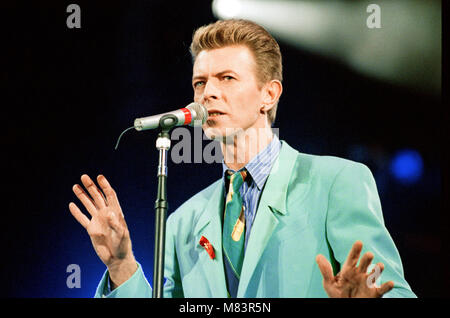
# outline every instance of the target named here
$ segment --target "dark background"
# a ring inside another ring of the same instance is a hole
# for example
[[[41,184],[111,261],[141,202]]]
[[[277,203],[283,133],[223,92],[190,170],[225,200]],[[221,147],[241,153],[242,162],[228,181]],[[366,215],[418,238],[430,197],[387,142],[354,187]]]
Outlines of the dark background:
[[[76,1],[81,8],[81,29],[68,29],[66,23],[68,1],[3,2],[1,23],[2,41],[2,131],[1,135],[3,181],[1,223],[2,258],[0,276],[2,297],[92,297],[105,268],[94,252],[87,233],[70,214],[67,206],[70,201],[78,202],[71,189],[84,172],[95,178],[100,172],[108,178],[117,191],[130,229],[135,255],[152,282],[154,219],[153,210],[156,188],[157,151],[155,147],[156,133],[131,131],[125,134],[118,150],[113,149],[121,130],[132,125],[134,118],[173,110],[191,102],[193,94],[190,81],[192,66],[188,49],[193,29],[216,20],[211,11],[210,1],[175,2],[163,1]],[[402,258],[406,279],[419,297],[448,297],[449,274],[446,267],[448,219],[445,209],[446,164],[445,149],[448,145],[446,122],[447,111],[441,107],[441,97],[389,84],[363,76],[332,60],[301,51],[280,40],[284,66],[284,92],[280,102],[275,127],[280,128],[280,137],[302,152],[320,155],[333,155],[363,162],[372,170],[378,185],[386,225],[396,244]],[[192,164],[169,164],[169,213],[194,194],[220,177],[222,164]],[[422,177],[412,185],[398,182],[390,172],[390,160],[401,149],[413,149],[419,152],[424,163]],[[66,285],[68,264],[78,264],[81,269],[81,288],[70,289]]]

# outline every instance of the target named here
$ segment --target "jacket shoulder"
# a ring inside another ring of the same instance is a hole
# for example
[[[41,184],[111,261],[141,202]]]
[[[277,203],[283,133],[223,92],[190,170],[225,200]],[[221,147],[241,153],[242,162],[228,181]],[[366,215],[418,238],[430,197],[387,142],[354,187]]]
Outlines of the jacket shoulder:
[[[325,155],[316,155],[298,152],[292,175],[291,180],[295,182],[305,183],[314,182],[320,182],[331,183],[334,179],[345,171],[345,175],[351,176],[354,175],[354,177],[361,175],[372,176],[370,169],[365,164],[348,159],[335,156]]]
[[[316,155],[298,152],[298,159],[304,163],[309,161],[313,164],[319,168],[323,169],[327,168],[334,171],[343,168],[347,166],[364,166],[364,164],[348,159],[340,157],[328,155]]]
[[[330,155],[317,155],[300,152],[283,141],[283,145],[286,145],[285,159],[294,160],[293,170],[294,174],[299,174],[305,177],[309,177],[321,175],[322,176],[334,176],[342,170],[347,167],[351,170],[354,169],[369,169],[363,164],[352,160]]]

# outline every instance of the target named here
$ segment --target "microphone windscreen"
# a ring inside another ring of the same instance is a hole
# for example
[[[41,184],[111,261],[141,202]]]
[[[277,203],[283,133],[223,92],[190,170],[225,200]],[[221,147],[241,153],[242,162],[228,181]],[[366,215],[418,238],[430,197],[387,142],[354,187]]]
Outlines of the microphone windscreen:
[[[195,114],[193,117],[193,121],[192,122],[193,126],[195,126],[199,124],[202,125],[205,123],[208,117],[208,112],[206,108],[206,107],[201,104],[196,102],[192,102],[187,106],[185,107]]]

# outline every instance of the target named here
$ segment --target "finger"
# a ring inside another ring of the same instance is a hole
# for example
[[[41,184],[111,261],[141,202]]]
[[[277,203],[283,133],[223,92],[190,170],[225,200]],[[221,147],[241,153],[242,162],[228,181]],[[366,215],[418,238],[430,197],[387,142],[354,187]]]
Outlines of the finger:
[[[391,290],[392,290],[394,286],[394,282],[393,281],[389,281],[383,284],[378,288],[377,289],[377,293],[379,297],[383,296],[385,294]]]
[[[91,198],[87,195],[81,186],[77,184],[75,184],[72,189],[75,194],[87,210],[91,215],[92,216],[96,214],[97,213],[97,209],[94,203]]]
[[[370,252],[368,252],[364,254],[359,264],[358,271],[361,273],[366,273],[368,269],[368,268],[372,261],[374,257],[374,255]]]
[[[380,262],[375,265],[379,268],[379,273],[381,274],[383,272],[384,268],[384,264]]]
[[[343,266],[343,270],[345,268],[353,268],[355,267],[357,263],[363,246],[362,242],[358,240],[353,245],[351,249]]]
[[[372,285],[375,287],[379,287],[377,286],[376,285],[376,281],[378,280],[382,273],[384,269],[384,264],[380,262],[373,267],[372,271],[368,274],[367,275],[367,284]]]
[[[379,277],[383,271],[384,269],[384,264],[380,262],[376,264],[373,268],[369,274],[370,275],[374,274],[376,272],[378,273],[377,277]]]
[[[100,191],[95,184],[88,175],[84,174],[81,176],[81,180],[83,184],[93,199],[95,203],[98,208],[102,208],[106,206],[106,203],[102,193]]]
[[[69,204],[69,209],[71,213],[78,222],[86,229],[90,222],[90,221],[81,211],[76,205],[75,203],[71,202]]]
[[[322,275],[325,282],[331,282],[335,279],[334,278],[332,267],[330,263],[326,258],[326,257],[320,254],[316,256],[316,261],[320,270]]]
[[[102,190],[106,197],[107,204],[109,205],[120,206],[118,200],[116,193],[109,183],[107,179],[102,175],[97,176],[97,180]]]

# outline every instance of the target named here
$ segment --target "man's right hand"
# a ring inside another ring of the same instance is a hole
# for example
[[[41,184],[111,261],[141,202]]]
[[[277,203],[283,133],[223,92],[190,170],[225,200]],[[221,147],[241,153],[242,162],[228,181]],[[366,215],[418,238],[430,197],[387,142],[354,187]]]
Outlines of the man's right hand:
[[[74,217],[87,231],[91,239],[94,248],[97,254],[102,261],[108,268],[112,290],[130,278],[137,269],[137,264],[132,251],[132,246],[129,232],[116,193],[102,174],[97,177],[97,181],[102,190],[101,192],[88,175],[85,174],[81,176],[81,180],[89,195],[84,190],[80,185],[76,184],[73,187],[73,191],[91,216],[91,220],[81,211],[75,203],[71,202],[68,207]]]

